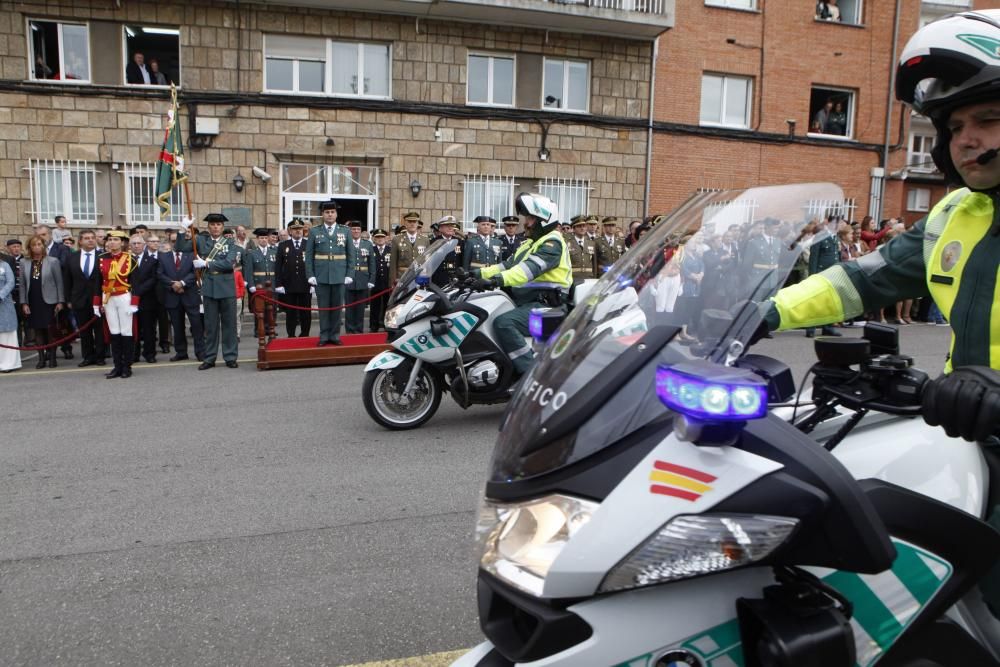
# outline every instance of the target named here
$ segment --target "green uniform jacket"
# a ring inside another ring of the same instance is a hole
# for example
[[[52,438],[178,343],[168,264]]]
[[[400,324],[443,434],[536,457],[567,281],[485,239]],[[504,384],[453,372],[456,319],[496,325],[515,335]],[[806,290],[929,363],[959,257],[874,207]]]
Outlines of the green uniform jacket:
[[[575,278],[579,280],[599,277],[597,261],[597,249],[593,240],[585,236],[582,245],[574,234],[566,241]]]
[[[264,287],[267,282],[274,288],[275,276],[276,248],[269,245],[265,253],[259,247],[245,251],[243,263],[243,275],[247,286]]]
[[[573,272],[567,248],[567,243],[558,230],[558,222],[540,230],[537,238],[528,237],[510,258],[501,263],[481,269],[480,274],[484,279],[498,276],[505,287],[512,287],[512,297],[516,305],[537,301],[540,291],[557,289],[566,293],[573,284]]]
[[[196,237],[198,256],[208,263],[202,271],[201,293],[204,298],[221,299],[236,297],[236,286],[234,274],[234,268],[239,258],[240,249],[233,240],[221,236],[214,242],[208,234],[203,232]],[[179,231],[174,249],[184,252],[192,252],[192,244],[185,231]]]
[[[595,240],[597,251],[597,255],[598,269],[601,275],[607,272],[610,268],[625,252],[624,239],[615,236],[609,241],[606,236],[597,236]]]
[[[368,283],[375,283],[375,279],[377,267],[374,245],[371,241],[364,239],[360,239],[358,248],[354,248],[355,252],[355,259],[348,274],[353,280],[353,284],[347,287],[348,289],[359,290],[364,290],[368,289]],[[353,240],[351,243],[353,248]]]
[[[418,257],[424,252],[431,242],[430,238],[423,234],[417,234],[413,243],[411,243],[405,231],[393,237],[390,246],[390,283],[394,284]]]
[[[485,241],[479,234],[469,236],[465,242],[463,254],[463,268],[467,270],[478,269],[496,264],[502,261],[502,243],[500,239],[490,235]]]
[[[343,284],[350,268],[355,263],[355,250],[348,227],[338,224],[333,226],[329,233],[325,224],[311,228],[304,251],[306,273],[307,279],[315,277],[319,284]]]
[[[951,324],[953,336],[946,372],[957,366],[980,365],[1000,369],[1000,282],[997,278],[1000,264],[1000,233],[1000,210],[987,195],[962,189],[954,192],[938,203],[927,218],[920,220],[907,232],[859,259],[843,263],[778,292],[764,313],[772,329],[786,329],[822,325],[843,320],[908,299],[931,295]]]

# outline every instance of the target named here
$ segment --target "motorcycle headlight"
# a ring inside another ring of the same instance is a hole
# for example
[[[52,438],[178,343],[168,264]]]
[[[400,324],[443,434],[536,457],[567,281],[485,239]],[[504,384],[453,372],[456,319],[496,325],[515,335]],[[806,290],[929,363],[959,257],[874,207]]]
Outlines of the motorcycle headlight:
[[[495,503],[485,500],[480,508],[477,530],[477,541],[481,549],[480,567],[523,591],[536,596],[541,595],[545,578],[552,564],[571,537],[590,520],[592,514],[598,507],[598,503],[560,495],[553,495],[526,502],[506,504]]]
[[[386,311],[384,318],[384,326],[388,329],[393,329],[397,328],[397,321],[398,315],[404,304],[397,304]]]
[[[676,517],[666,524],[609,572],[599,588],[599,593],[633,588],[723,571],[761,560],[783,544],[798,524],[798,519],[765,515],[724,515],[702,514]]]
[[[413,306],[402,323],[404,326],[428,312],[434,307],[434,301],[424,301]]]

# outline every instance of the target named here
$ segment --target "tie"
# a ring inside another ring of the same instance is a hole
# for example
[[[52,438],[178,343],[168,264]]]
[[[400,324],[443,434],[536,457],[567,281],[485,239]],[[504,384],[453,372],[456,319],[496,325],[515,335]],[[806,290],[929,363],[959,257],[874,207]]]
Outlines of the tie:
[[[91,274],[91,252],[85,253],[84,273],[87,278],[89,278]]]
[[[298,241],[294,241],[294,246],[296,250],[299,250],[299,243]]]
[[[179,270],[180,265],[181,261],[181,254],[182,253],[179,252],[175,253],[175,270]]]

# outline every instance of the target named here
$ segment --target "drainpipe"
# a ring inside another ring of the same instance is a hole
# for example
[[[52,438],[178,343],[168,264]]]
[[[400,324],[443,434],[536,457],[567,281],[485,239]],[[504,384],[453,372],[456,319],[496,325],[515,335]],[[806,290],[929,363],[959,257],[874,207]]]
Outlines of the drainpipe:
[[[653,131],[656,75],[656,68],[658,56],[658,47],[659,37],[656,37],[652,45],[651,52],[651,70],[647,138],[647,148],[643,218],[649,216],[651,181],[651,167],[654,135]]]
[[[885,206],[886,180],[888,175],[888,169],[892,113],[896,75],[896,64],[900,22],[901,0],[896,0],[895,4],[894,25],[893,31],[889,85],[887,93],[884,140],[881,158],[882,175],[880,184],[877,211],[870,213],[876,221],[882,219]],[[901,129],[905,121],[901,118]]]

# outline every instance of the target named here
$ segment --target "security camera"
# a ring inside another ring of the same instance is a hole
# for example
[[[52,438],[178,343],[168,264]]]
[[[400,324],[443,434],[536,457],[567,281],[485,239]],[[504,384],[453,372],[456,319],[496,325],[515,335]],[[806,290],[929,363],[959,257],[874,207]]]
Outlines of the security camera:
[[[266,182],[270,181],[272,177],[269,173],[257,166],[252,167],[252,173],[263,181]]]

